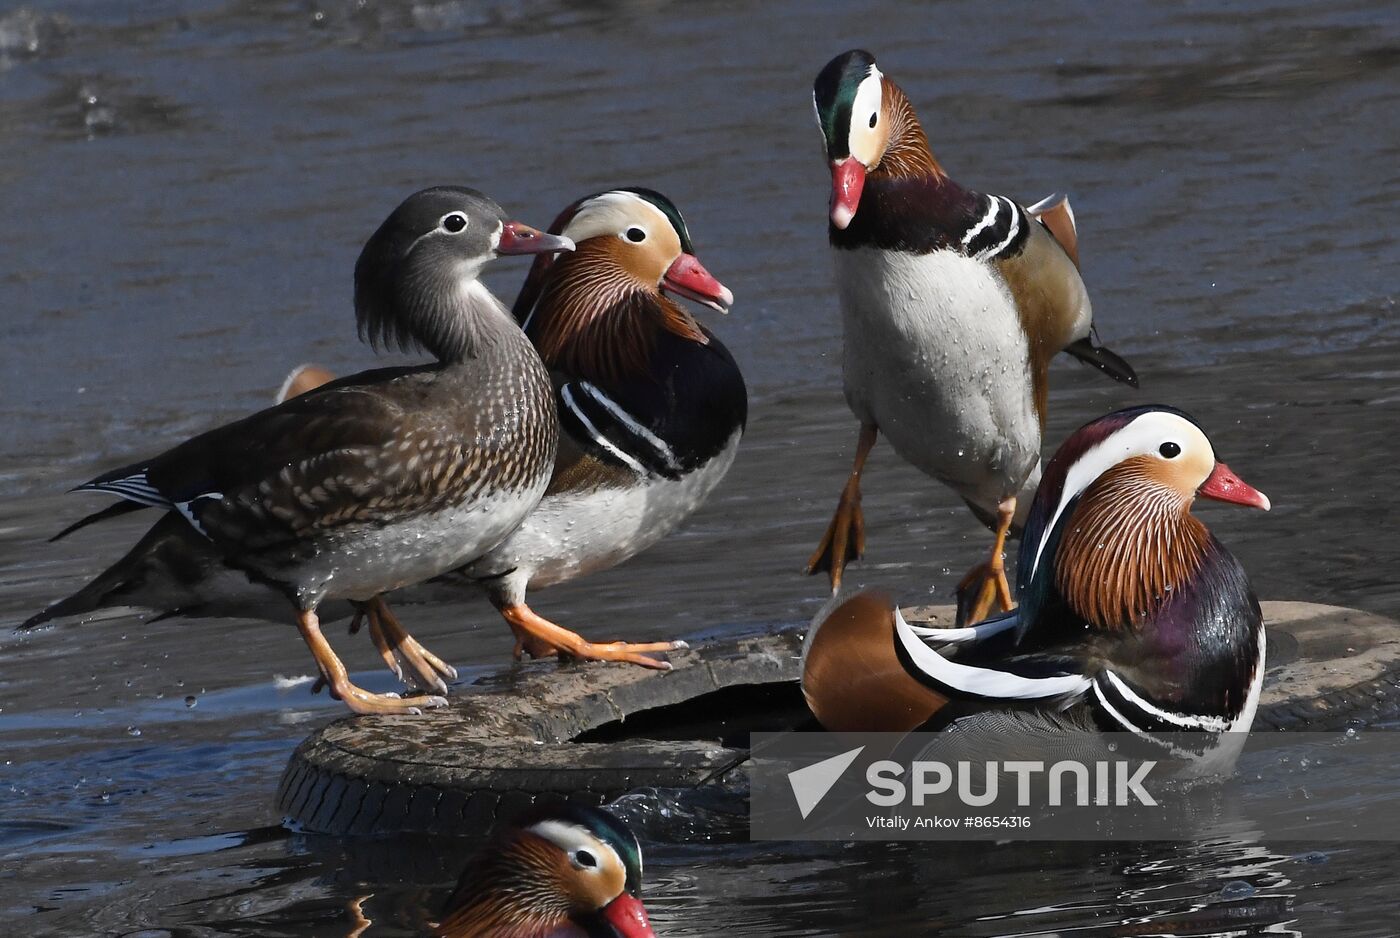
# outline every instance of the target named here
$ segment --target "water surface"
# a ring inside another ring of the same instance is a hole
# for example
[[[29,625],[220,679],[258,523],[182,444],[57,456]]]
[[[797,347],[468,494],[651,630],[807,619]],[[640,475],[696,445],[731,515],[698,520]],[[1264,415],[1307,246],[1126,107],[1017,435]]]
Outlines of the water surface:
[[[810,111],[810,78],[834,53],[862,44],[911,95],[944,166],[960,181],[1030,202],[1054,190],[1072,193],[1101,337],[1136,364],[1145,388],[1133,393],[1067,361],[1053,371],[1050,442],[1111,407],[1160,399],[1195,413],[1232,467],[1275,501],[1269,516],[1214,506],[1201,514],[1247,565],[1262,596],[1338,603],[1400,616],[1394,486],[1400,411],[1400,332],[1395,307],[1400,19],[1391,3],[1067,4],[674,3],[632,0],[585,4],[384,0],[209,0],[194,3],[60,0],[37,9],[0,3],[0,625],[19,621],[114,560],[151,520],[135,516],[48,546],[45,538],[94,504],[63,491],[101,471],[266,404],[289,366],[308,359],[347,372],[375,361],[353,337],[349,273],[360,244],[403,195],[432,183],[474,184],[535,225],[581,195],[612,185],[653,185],[684,210],[703,262],[737,294],[732,316],[708,318],[748,375],[753,420],[730,479],[683,531],[622,568],[536,596],[540,611],[598,637],[672,637],[731,624],[805,621],[823,600],[821,583],[796,573],[822,530],[848,466],[856,429],[839,392],[839,328],[824,234],[827,177]],[[410,934],[441,899],[472,844],[410,841],[351,843],[287,833],[269,804],[284,761],[301,737],[341,711],[297,682],[312,664],[288,623],[117,619],[0,642],[0,916],[29,934],[344,935],[359,896],[381,935]],[[649,826],[648,901],[661,934],[844,935],[1393,935],[1395,848],[1382,845],[1287,845],[1240,837],[1170,845],[783,845],[701,841]],[[957,500],[880,448],[867,475],[868,558],[850,576],[916,601],[941,600],[987,540]],[[479,597],[414,610],[413,631],[474,675],[506,658],[510,634]],[[365,685],[388,690],[368,641],[334,637]],[[525,265],[503,260],[488,280],[510,298]]]

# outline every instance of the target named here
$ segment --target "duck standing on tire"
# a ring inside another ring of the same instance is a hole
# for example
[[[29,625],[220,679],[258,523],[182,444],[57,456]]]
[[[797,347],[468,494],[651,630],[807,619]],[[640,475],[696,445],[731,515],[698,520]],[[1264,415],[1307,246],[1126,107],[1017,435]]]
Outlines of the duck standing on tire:
[[[722,312],[732,304],[732,294],[703,268],[696,256],[684,219],[669,198],[646,188],[623,188],[584,197],[565,209],[549,230],[573,240],[577,250],[560,258],[538,256],[513,310],[552,373],[560,419],[560,445],[553,477],[540,506],[503,542],[460,572],[484,590],[516,635],[515,654],[620,661],[666,670],[671,665],[648,654],[685,648],[685,642],[593,643],[535,613],[526,603],[526,593],[615,566],[657,542],[693,513],[717,486],[731,465],[746,423],[747,395],[742,373],[723,344],[666,293],[685,297]]]
[[[1265,641],[1260,607],[1240,563],[1190,511],[1197,496],[1267,510],[1270,501],[1217,460],[1208,438],[1189,416],[1172,408],[1155,406],[1119,411],[1089,423],[1068,438],[1049,463],[1030,511],[1017,563],[1019,608],[968,628],[913,628],[889,599],[873,593],[859,593],[827,612],[806,641],[802,690],[819,722],[829,730],[902,732],[977,710],[1034,710],[1062,726],[1139,734],[1202,733],[1207,751],[1225,741],[1221,733],[1249,730],[1258,703],[1264,670]]]
[[[557,938],[595,936],[602,938],[656,938],[640,898],[642,870],[641,848],[633,832],[609,812],[589,806],[561,803],[531,810],[500,826],[463,874],[447,905],[443,920],[432,932],[433,938]]]
[[[446,703],[440,695],[408,700],[355,687],[321,631],[315,610],[327,598],[347,598],[367,605],[376,634],[420,667],[422,681],[439,685],[451,669],[416,644],[382,608],[379,594],[455,569],[498,543],[535,507],[547,486],[557,450],[557,421],[548,374],[534,349],[504,307],[477,279],[483,266],[498,255],[570,250],[571,242],[507,220],[498,204],[473,189],[442,187],[420,191],[401,204],[369,239],[355,267],[355,307],[361,331],[372,343],[424,348],[438,359],[431,365],[378,369],[350,376],[189,440],[158,456],[115,470],[77,488],[123,498],[68,529],[149,506],[168,513],[162,524],[186,525],[214,548],[223,563],[284,595],[294,607],[299,628],[331,692],[357,713],[402,712]],[[101,605],[119,571],[108,571],[79,593],[28,620],[21,628]],[[147,558],[129,555],[118,564],[140,569]]]
[[[1048,366],[1055,353],[1064,351],[1135,387],[1138,380],[1125,361],[1092,341],[1092,307],[1078,271],[1074,221],[1067,200],[1052,198],[1029,210],[1008,198],[971,191],[952,181],[932,155],[924,132],[904,92],[881,73],[870,53],[855,49],[831,60],[814,81],[814,104],[832,174],[829,232],[843,317],[845,395],[861,425],[854,465],[826,534],[808,563],[807,573],[829,572],[833,594],[839,590],[845,563],[862,555],[866,531],[860,505],[860,475],[879,432],[884,432],[899,454],[922,471],[950,486],[996,534],[991,556],[959,585],[960,619],[983,619],[995,601],[1008,610],[1012,601],[1001,558],[1006,538],[1022,521],[1038,480],[1041,440],[1046,415]]]

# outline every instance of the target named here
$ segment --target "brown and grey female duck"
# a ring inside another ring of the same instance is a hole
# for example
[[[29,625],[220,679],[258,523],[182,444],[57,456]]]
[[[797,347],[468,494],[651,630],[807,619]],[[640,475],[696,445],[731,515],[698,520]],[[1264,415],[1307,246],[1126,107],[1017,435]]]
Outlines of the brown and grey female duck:
[[[398,712],[445,703],[441,696],[408,700],[355,687],[320,630],[316,609],[325,599],[350,599],[380,610],[379,594],[461,567],[497,544],[535,507],[549,482],[557,445],[557,420],[549,377],[538,355],[505,308],[477,279],[482,267],[497,255],[572,250],[571,242],[506,220],[498,204],[473,189],[445,187],[422,190],[400,205],[369,240],[355,267],[355,305],[361,333],[374,344],[424,348],[438,360],[430,365],[379,369],[352,375],[197,437],[153,458],[106,473],[77,489],[116,495],[124,500],[72,527],[146,507],[160,508],[208,540],[224,564],[287,597],[326,685],[355,712]],[[104,603],[81,592],[30,619],[22,628]],[[403,649],[421,650],[389,616],[371,618],[377,636]],[[431,656],[416,661],[441,674],[446,666]]]

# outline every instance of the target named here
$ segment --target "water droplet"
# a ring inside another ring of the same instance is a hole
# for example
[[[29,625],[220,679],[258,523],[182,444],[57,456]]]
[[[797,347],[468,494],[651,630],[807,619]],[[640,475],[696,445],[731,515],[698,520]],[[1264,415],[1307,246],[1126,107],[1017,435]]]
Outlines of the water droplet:
[[[1256,893],[1256,889],[1250,883],[1240,880],[1228,882],[1221,890],[1221,898],[1228,900],[1237,900],[1250,898]]]
[[[184,697],[184,702],[186,707],[191,709],[197,706],[198,701],[196,696],[191,695]]]
[[[141,736],[141,730],[134,726],[128,726],[126,729],[127,734],[133,737],[137,737]]]

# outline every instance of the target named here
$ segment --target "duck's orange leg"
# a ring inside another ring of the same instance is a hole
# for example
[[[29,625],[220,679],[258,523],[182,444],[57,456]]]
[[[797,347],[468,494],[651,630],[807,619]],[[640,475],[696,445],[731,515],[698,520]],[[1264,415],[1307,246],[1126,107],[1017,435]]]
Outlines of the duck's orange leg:
[[[862,424],[860,431],[852,470],[842,490],[836,511],[820,543],[806,565],[805,571],[809,576],[822,571],[829,571],[832,594],[839,590],[847,561],[860,559],[865,550],[865,527],[861,505],[860,479],[866,460],[878,437],[877,427]]]
[[[443,694],[447,692],[446,680],[456,680],[458,674],[455,668],[440,659],[410,635],[392,612],[381,595],[365,604],[371,637],[386,662],[405,682]],[[408,665],[408,675],[394,666],[401,660]]]
[[[297,624],[302,636],[312,653],[325,683],[336,698],[342,700],[352,711],[362,714],[387,713],[421,713],[422,708],[445,706],[447,702],[444,697],[434,696],[404,699],[395,694],[376,694],[363,690],[350,681],[345,667],[321,632],[319,621],[313,610],[298,612]]]
[[[668,641],[638,644],[621,642],[593,643],[535,613],[523,602],[499,604],[498,609],[516,637],[514,655],[518,660],[524,653],[536,658],[557,655],[581,659],[624,662],[661,670],[669,670],[673,667],[669,662],[650,657],[643,653],[682,650],[689,647],[685,641]]]
[[[998,504],[996,534],[992,551],[988,560],[975,566],[960,582],[957,588],[958,608],[958,626],[970,625],[981,621],[989,615],[995,601],[1002,611],[1010,611],[1015,605],[1005,572],[1004,553],[1007,537],[1015,515],[1017,500],[1012,496]]]

